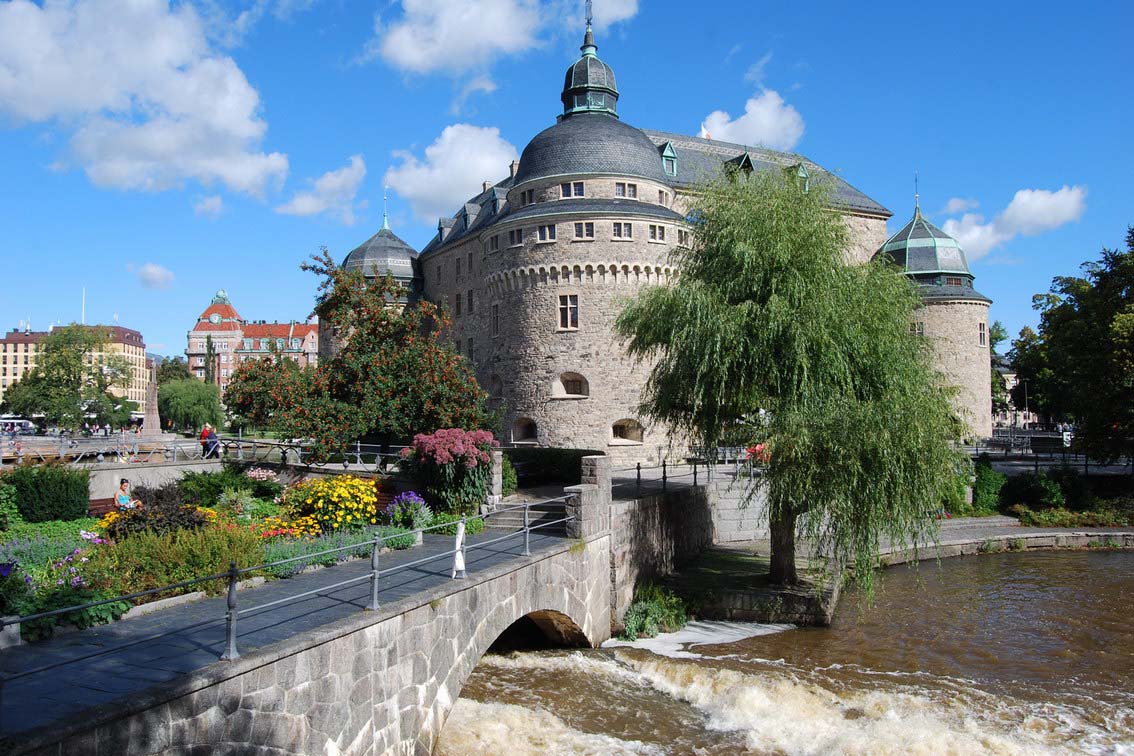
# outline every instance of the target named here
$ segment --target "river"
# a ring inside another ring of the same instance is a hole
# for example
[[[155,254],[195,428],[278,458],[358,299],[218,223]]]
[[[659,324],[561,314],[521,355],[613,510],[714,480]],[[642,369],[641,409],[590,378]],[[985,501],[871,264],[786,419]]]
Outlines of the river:
[[[469,680],[443,731],[438,751],[442,756],[554,754],[1015,754],[1134,754],[1134,552],[1067,551],[997,554],[887,569],[872,603],[850,591],[830,629],[726,623],[696,623],[686,633],[649,642],[584,651],[549,650],[485,655]]]

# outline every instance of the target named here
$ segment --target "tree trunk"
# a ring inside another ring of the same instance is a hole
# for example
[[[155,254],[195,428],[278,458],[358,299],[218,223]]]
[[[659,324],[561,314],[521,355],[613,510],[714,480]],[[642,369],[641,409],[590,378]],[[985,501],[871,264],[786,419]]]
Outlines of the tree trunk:
[[[772,514],[769,521],[771,545],[770,578],[773,583],[782,584],[791,584],[797,582],[795,554],[795,523],[796,515],[793,507],[785,506]]]

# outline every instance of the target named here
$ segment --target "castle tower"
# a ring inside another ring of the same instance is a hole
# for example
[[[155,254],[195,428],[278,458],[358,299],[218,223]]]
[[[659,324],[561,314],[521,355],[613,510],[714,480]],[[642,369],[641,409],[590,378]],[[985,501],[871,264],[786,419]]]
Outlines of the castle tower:
[[[991,369],[988,324],[988,314],[991,301],[973,288],[974,277],[970,270],[963,250],[958,242],[923,217],[916,206],[914,217],[900,230],[889,238],[876,254],[897,265],[917,286],[924,305],[916,312],[913,328],[930,340],[933,346],[936,366],[947,384],[958,389],[955,405],[975,438],[986,438],[992,435],[991,398]]]

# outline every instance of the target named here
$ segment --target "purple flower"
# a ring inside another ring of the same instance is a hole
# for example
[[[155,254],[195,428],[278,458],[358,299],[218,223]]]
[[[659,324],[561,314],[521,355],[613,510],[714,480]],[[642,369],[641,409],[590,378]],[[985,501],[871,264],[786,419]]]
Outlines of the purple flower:
[[[4,578],[8,577],[16,565],[16,562],[12,562],[0,563],[0,578]]]

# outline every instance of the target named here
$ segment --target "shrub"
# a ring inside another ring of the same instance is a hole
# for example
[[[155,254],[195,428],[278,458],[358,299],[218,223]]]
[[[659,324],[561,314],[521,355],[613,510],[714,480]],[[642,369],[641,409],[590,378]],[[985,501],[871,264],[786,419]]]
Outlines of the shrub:
[[[651,584],[646,584],[636,590],[634,600],[624,616],[622,637],[627,640],[635,640],[641,637],[654,637],[661,631],[670,632],[680,629],[685,625],[687,617],[684,601],[670,590]]]
[[[109,538],[117,541],[139,533],[151,533],[160,534],[183,530],[191,530],[200,528],[209,523],[210,519],[206,511],[194,506],[175,504],[176,498],[159,498],[155,504],[147,504],[135,509],[109,513],[99,521],[99,526]]]
[[[516,470],[510,458],[506,454],[502,461],[502,496],[508,496],[515,492],[518,488],[518,480]]]
[[[23,518],[20,514],[17,504],[17,493],[16,488],[0,479],[0,530],[9,530],[12,526],[23,522]]]
[[[1019,504],[1038,509],[1058,507],[1064,505],[1064,498],[1063,491],[1056,482],[1042,474],[1027,473],[1008,477],[1000,490],[1000,502],[1002,506],[1007,507]]]
[[[225,489],[252,490],[254,481],[239,471],[229,468],[216,472],[186,472],[178,482],[185,504],[207,507],[215,506]]]
[[[1009,508],[1008,512],[1019,519],[1022,525],[1034,527],[1078,528],[1087,527],[1124,527],[1134,525],[1134,502],[1125,507],[1102,508],[1092,511],[1076,512],[1060,507],[1034,511],[1023,505],[1015,505]]]
[[[120,618],[131,606],[122,600],[110,603],[50,617],[33,620],[21,624],[21,637],[26,641],[33,642],[50,637],[57,625],[64,623],[83,629],[99,624],[107,624]],[[30,603],[22,614],[32,614],[56,610],[115,597],[115,593],[97,589],[84,584],[74,585],[66,582],[62,585],[47,585],[35,591]]]
[[[152,487],[140,485],[133,489],[132,496],[142,502],[144,507],[162,509],[183,506],[187,504],[178,482],[171,482],[158,487]]]
[[[30,579],[19,567],[18,563],[14,561],[0,562],[0,616],[27,614],[31,597]]]
[[[21,570],[36,584],[46,582],[51,564],[65,558],[87,542],[76,534],[74,537],[52,538],[38,535],[18,537],[0,545],[0,564],[18,563]]]
[[[278,518],[283,516],[285,512],[284,507],[272,501],[256,498],[251,501],[243,510],[243,518],[250,520],[262,520],[266,518]]]
[[[89,583],[114,595],[126,594],[227,571],[232,560],[240,567],[252,566],[264,562],[264,546],[259,536],[247,529],[229,524],[197,529],[185,529],[162,533],[148,531],[138,532],[110,547],[100,547],[93,551],[86,571]],[[201,590],[218,594],[226,585],[225,580],[216,580],[145,597],[141,602]]]
[[[390,502],[385,510],[385,520],[392,525],[413,530],[425,528],[435,522],[436,517],[423,498],[414,492],[408,491],[397,495]]]
[[[457,428],[439,430],[431,434],[416,434],[411,446],[403,450],[402,454],[411,475],[423,486],[428,498],[435,504],[438,510],[464,515],[474,513],[485,499],[491,470],[491,450],[497,442],[489,431],[467,431]]]
[[[279,482],[278,474],[273,470],[262,467],[253,467],[242,473],[251,483],[251,493],[255,498],[272,500],[281,494],[285,486]]]
[[[90,531],[95,529],[99,520],[95,518],[84,517],[76,520],[56,521],[48,521],[36,523],[17,522],[11,526],[5,534],[8,539],[42,537],[49,540],[60,540],[76,544],[80,543],[80,534],[84,531]]]
[[[376,488],[374,481],[351,475],[338,475],[332,477],[305,481],[290,488],[285,493],[284,505],[292,516],[310,515],[316,519],[325,532],[342,529],[360,529],[376,524],[378,515]]]
[[[442,512],[435,516],[432,525],[444,524],[445,527],[435,528],[428,532],[435,534],[442,534],[452,536],[456,536],[457,528],[456,522],[462,518],[453,514]],[[467,535],[476,535],[484,531],[485,527],[485,523],[483,519],[479,518],[472,518],[467,521],[465,531]]]
[[[985,464],[982,459],[975,468],[975,481],[973,485],[973,505],[976,510],[994,510],[1000,502],[1000,492],[1007,478],[1005,474],[993,470],[990,463]]]
[[[1095,503],[1095,499],[1092,493],[1090,485],[1077,469],[1069,466],[1061,466],[1050,469],[1046,475],[1059,486],[1063,493],[1066,506],[1074,510],[1083,510],[1091,508]]]
[[[216,505],[217,509],[231,515],[241,515],[250,507],[255,500],[250,489],[239,489],[230,487],[223,490],[217,500]]]
[[[89,505],[89,473],[85,470],[69,468],[56,464],[44,465],[26,465],[18,467],[5,475],[5,482],[16,488],[16,502],[20,514],[27,522],[39,522],[53,520],[71,520],[86,517]]]

